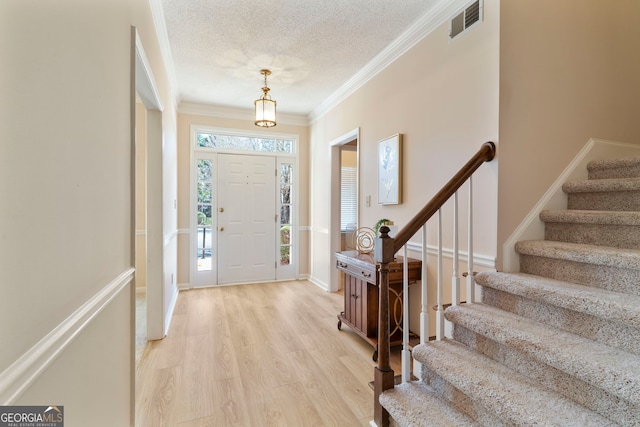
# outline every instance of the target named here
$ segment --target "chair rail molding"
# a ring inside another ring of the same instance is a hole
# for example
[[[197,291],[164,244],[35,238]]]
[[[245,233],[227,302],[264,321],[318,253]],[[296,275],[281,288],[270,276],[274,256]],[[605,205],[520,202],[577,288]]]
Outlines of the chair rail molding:
[[[70,344],[110,303],[123,289],[133,281],[135,269],[132,267],[125,270],[88,300],[37,343],[0,374],[0,405],[12,405],[27,389],[52,363]]]

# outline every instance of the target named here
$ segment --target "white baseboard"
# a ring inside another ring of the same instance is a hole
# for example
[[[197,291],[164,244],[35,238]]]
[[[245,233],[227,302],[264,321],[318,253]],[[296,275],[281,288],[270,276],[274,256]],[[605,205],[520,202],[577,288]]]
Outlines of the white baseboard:
[[[173,296],[166,314],[165,323],[164,336],[167,336],[170,326],[174,311],[177,301],[180,289],[177,289]]]
[[[15,401],[52,363],[69,345],[103,310],[134,278],[135,268],[129,268],[119,275],[81,306],[5,370],[0,375],[0,405],[12,405]]]
[[[329,292],[330,288],[328,284],[320,280],[315,277],[312,276],[307,279],[307,280],[313,284],[326,291]]]

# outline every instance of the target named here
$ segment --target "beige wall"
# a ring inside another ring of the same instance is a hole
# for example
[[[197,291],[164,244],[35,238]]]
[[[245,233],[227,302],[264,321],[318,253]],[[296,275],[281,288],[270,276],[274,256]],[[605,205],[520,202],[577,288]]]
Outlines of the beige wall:
[[[498,241],[501,246],[548,188],[590,138],[595,138],[640,144],[640,29],[635,22],[640,13],[640,2],[632,0],[601,1],[597,0],[573,1],[542,0],[538,1],[501,1],[500,74],[499,220]]]
[[[497,0],[485,2],[485,21],[450,44],[448,37],[448,23],[443,24],[356,92],[311,125],[311,223],[312,227],[311,252],[311,271],[314,279],[326,284],[330,281],[330,271],[333,267],[329,246],[330,209],[331,191],[329,184],[330,159],[328,143],[355,128],[360,128],[360,226],[372,227],[380,218],[390,218],[401,228],[480,147],[485,141],[497,139],[498,131],[499,12]],[[404,135],[404,181],[403,203],[396,206],[377,205],[377,142],[396,133]],[[497,164],[489,163],[481,168],[475,182],[477,206],[476,217],[478,236],[475,252],[491,257],[496,255]],[[364,206],[367,195],[371,195],[371,207]],[[435,243],[435,233],[430,233],[429,242]]]
[[[189,236],[190,222],[189,214],[190,192],[190,157],[191,143],[190,138],[191,126],[207,126],[228,129],[245,130],[253,133],[261,131],[251,120],[243,120],[214,117],[203,115],[186,114],[180,113],[178,117],[178,190],[179,195],[178,206],[178,227],[180,231],[179,237],[178,282],[181,287],[188,287],[190,271],[189,266],[190,242]],[[300,275],[305,276],[309,273],[308,236],[307,227],[309,223],[308,194],[308,186],[309,144],[308,127],[279,123],[276,127],[269,130],[269,133],[293,134],[299,136],[299,197],[299,226],[304,229],[299,232],[300,262]]]
[[[165,146],[175,147],[175,115],[147,0],[88,0],[32,1],[8,0],[0,3],[0,55],[4,60],[0,73],[0,122],[0,169],[4,178],[0,182],[0,342],[0,404],[65,405],[66,425],[118,426],[133,425],[133,333],[134,294],[132,285],[134,253],[133,167],[131,25],[137,25],[165,107]]]

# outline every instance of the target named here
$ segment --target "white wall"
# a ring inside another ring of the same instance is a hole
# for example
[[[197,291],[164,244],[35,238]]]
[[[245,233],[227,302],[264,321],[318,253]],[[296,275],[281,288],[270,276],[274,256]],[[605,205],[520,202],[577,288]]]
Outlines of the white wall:
[[[133,287],[134,239],[132,115],[133,103],[131,26],[138,24],[166,107],[163,113],[164,146],[175,147],[175,110],[170,100],[170,90],[162,64],[147,0],[36,0],[32,1],[8,0],[0,3],[0,124],[0,283],[0,404],[64,405],[68,426],[108,426],[133,425],[133,335],[134,291]],[[175,193],[175,187],[168,176],[165,186]],[[175,155],[169,155],[164,162],[175,162]]]

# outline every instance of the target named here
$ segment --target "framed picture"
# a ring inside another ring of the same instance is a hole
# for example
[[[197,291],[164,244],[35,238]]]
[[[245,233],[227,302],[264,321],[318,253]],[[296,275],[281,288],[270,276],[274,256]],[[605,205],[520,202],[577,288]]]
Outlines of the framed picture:
[[[399,204],[402,203],[402,134],[397,134],[378,142],[378,203],[385,205]]]

